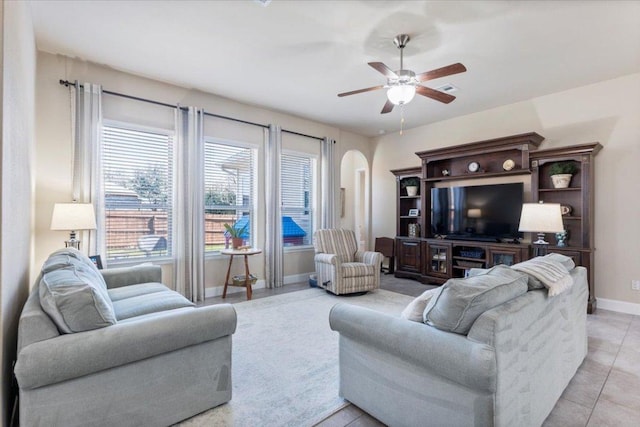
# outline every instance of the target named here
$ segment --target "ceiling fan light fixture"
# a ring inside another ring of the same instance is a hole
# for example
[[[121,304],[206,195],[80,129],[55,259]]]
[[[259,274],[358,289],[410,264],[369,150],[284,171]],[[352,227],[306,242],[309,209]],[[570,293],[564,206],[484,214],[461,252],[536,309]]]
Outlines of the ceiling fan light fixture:
[[[398,85],[392,86],[388,89],[387,94],[388,100],[395,105],[400,105],[409,103],[414,97],[416,92],[416,88],[415,85],[407,84]]]

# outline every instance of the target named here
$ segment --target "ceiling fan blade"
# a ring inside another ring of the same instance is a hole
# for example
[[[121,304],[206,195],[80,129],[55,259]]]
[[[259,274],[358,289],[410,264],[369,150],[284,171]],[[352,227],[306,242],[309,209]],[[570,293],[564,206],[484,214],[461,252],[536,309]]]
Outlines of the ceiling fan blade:
[[[465,72],[466,68],[463,64],[459,63],[455,63],[444,67],[426,72],[416,75],[416,79],[421,82],[459,73]]]
[[[385,114],[391,112],[395,106],[391,101],[387,100],[382,110],[381,109],[381,114]]]
[[[455,96],[450,95],[424,86],[416,85],[416,93],[436,100],[447,104],[451,102],[455,99]]]
[[[381,85],[379,86],[371,87],[343,93],[338,94],[338,97],[342,97],[356,94],[371,91],[381,89],[385,86]]]
[[[369,62],[368,65],[375,69],[379,72],[386,76],[388,78],[399,78],[399,76],[382,62]]]

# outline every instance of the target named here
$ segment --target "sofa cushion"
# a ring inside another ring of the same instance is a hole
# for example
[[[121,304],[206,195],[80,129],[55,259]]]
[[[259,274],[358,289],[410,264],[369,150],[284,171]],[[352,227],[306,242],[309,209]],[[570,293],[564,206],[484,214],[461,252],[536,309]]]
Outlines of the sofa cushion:
[[[513,270],[506,266],[500,265],[486,271],[486,273],[464,279],[450,279],[442,286],[442,290],[436,297],[431,299],[424,312],[423,318],[424,322],[439,329],[460,334],[467,334],[476,319],[484,312],[516,297],[527,292],[527,280],[525,275]]]
[[[169,290],[166,286],[160,283],[153,283],[144,283],[109,289],[107,291],[112,302],[114,302],[128,298]]]
[[[73,248],[64,248],[52,253],[44,263],[41,272],[44,275],[49,272],[59,269],[73,266],[82,268],[84,273],[88,276],[92,278],[96,285],[101,287],[106,290],[107,286],[105,281],[102,275],[93,262],[85,255],[81,252]]]
[[[134,296],[113,302],[114,309],[117,320],[121,320],[152,313],[186,307],[194,307],[195,305],[180,294],[167,288],[167,290]]]
[[[71,263],[71,265],[49,271],[42,275],[39,285],[39,294],[41,307],[50,317],[62,333],[69,333],[85,331],[105,327],[116,323],[116,317],[108,294],[103,282],[98,281],[92,269],[84,265]]]
[[[422,323],[423,321],[423,314],[428,304],[434,296],[435,297],[442,290],[441,286],[436,288],[430,289],[424,292],[408,304],[399,317],[409,320]]]
[[[341,264],[342,272],[342,277],[345,278],[351,277],[374,276],[376,273],[376,266],[357,262],[348,262]]]
[[[534,290],[541,289],[545,289],[544,284],[539,280],[533,276],[527,274],[527,285],[529,291]],[[485,274],[489,271],[489,269],[479,268],[472,268],[468,270],[468,277],[472,277]]]

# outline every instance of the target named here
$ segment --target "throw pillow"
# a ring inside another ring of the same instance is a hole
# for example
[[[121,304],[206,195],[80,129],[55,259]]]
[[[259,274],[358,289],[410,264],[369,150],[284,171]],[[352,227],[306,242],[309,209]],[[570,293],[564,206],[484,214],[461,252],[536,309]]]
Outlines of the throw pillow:
[[[42,308],[50,317],[62,333],[72,333],[90,330],[108,326],[117,323],[112,303],[105,288],[96,280],[92,270],[83,265],[71,265],[66,267],[57,269],[43,274],[39,284],[39,295]]]
[[[440,293],[441,287],[437,287],[439,288],[430,289],[424,292],[419,296],[417,297],[411,302],[408,305],[403,311],[399,317],[412,321],[417,322],[423,322],[423,314],[429,302],[436,295]]]
[[[466,335],[477,318],[486,311],[525,293],[527,289],[527,280],[525,275],[513,270],[506,266],[500,265],[490,269],[484,274],[463,279],[459,278],[450,279],[443,285],[440,293],[428,303],[423,315],[423,322],[442,330]]]
[[[72,266],[82,268],[85,273],[90,276],[94,282],[105,290],[108,288],[102,275],[95,265],[86,255],[74,248],[64,248],[52,253],[44,263],[41,271],[43,275],[55,270]]]
[[[545,289],[545,287],[543,283],[535,277],[531,275],[527,275],[527,282],[528,290]],[[487,273],[490,269],[474,268],[469,269],[468,277],[483,275]]]

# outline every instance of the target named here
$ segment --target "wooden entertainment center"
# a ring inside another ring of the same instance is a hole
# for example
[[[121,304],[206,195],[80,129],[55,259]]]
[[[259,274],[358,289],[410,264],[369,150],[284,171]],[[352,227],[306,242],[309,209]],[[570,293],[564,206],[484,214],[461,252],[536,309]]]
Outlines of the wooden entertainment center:
[[[593,185],[594,178],[593,163],[594,157],[602,147],[599,143],[594,143],[543,150],[537,150],[544,138],[534,132],[419,152],[415,154],[423,161],[420,167],[391,170],[397,180],[396,239],[396,276],[415,279],[425,283],[442,284],[451,277],[465,277],[466,271],[474,267],[487,268],[500,264],[510,265],[529,259],[532,255],[531,245],[527,243],[509,243],[486,241],[448,240],[433,234],[431,220],[431,189],[438,185],[453,186],[462,180],[490,178],[500,178],[501,182],[522,181],[522,175],[530,176],[531,192],[531,202],[541,201],[565,205],[570,211],[563,214],[563,223],[568,233],[567,246],[558,246],[554,235],[547,235],[545,239],[551,243],[547,251],[559,253],[572,257],[576,264],[588,268],[589,292],[588,313],[595,311],[593,260],[593,206],[594,202]],[[574,162],[580,171],[573,175],[569,188],[554,189],[548,172],[550,165],[555,162]],[[420,183],[418,195],[409,195],[402,182],[408,178],[418,178]]]

